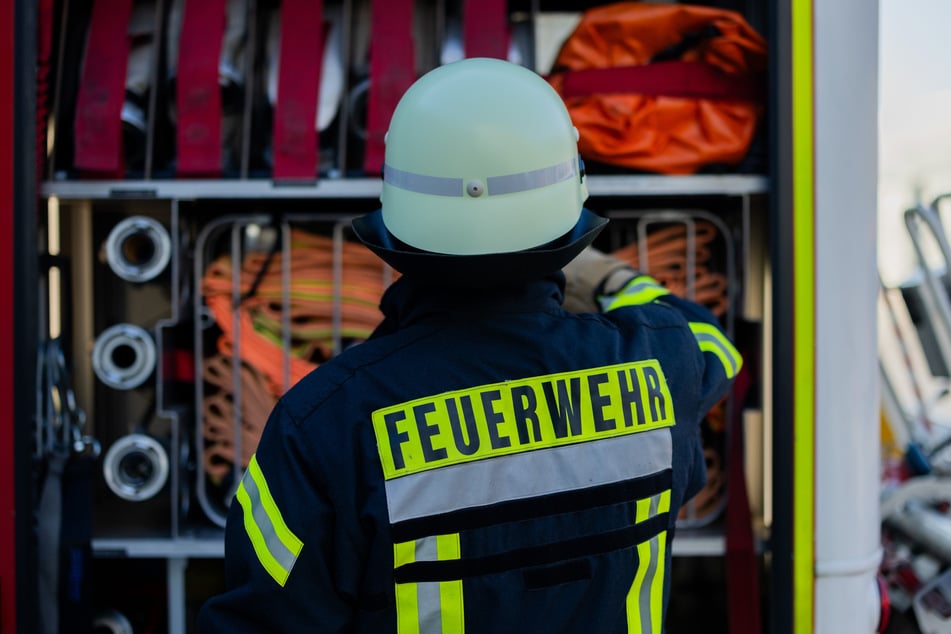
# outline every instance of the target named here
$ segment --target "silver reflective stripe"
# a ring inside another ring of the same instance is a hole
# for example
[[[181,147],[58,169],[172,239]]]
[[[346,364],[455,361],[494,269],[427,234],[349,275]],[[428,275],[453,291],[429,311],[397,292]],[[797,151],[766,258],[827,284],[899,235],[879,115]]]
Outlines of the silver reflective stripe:
[[[575,159],[563,163],[539,169],[509,175],[497,176],[487,178],[487,192],[489,196],[509,194],[519,192],[541,188],[564,181],[577,175],[577,163]]]
[[[643,583],[640,588],[638,600],[642,623],[642,628],[644,632],[654,632],[651,623],[651,592],[657,569],[659,546],[659,538],[656,536],[649,541],[650,551],[649,565]],[[648,518],[653,517],[657,514],[660,500],[660,495],[655,495],[650,500],[650,505],[648,514]]]
[[[260,531],[268,551],[273,558],[289,574],[297,559],[297,555],[290,550],[280,538],[275,527],[262,502],[261,495],[256,481],[249,469],[242,480],[242,485],[247,493],[252,511],[254,522]]]
[[[643,632],[653,633],[655,630],[651,622],[652,615],[651,606],[651,594],[659,562],[659,536],[655,536],[649,540],[650,551],[649,564],[643,583],[640,588],[638,600],[641,617],[642,629]],[[653,508],[654,501],[652,501],[652,514]]]
[[[415,549],[415,561],[439,561],[436,537],[434,536],[428,536],[423,538],[416,540]]]
[[[464,634],[464,610],[462,580],[456,579],[433,582],[413,582],[396,584],[398,631],[422,634],[441,634],[445,631],[455,634]],[[413,541],[394,544],[394,560],[396,568],[415,562],[458,560],[462,554],[458,533],[430,536]]]
[[[649,517],[653,517],[658,514],[660,501],[662,494],[658,494],[651,497],[650,507],[649,512]]]
[[[383,181],[397,188],[424,194],[458,197],[463,195],[463,179],[457,178],[430,176],[401,170],[388,165],[384,165],[383,172]]]
[[[442,634],[442,616],[440,592],[440,582],[419,582],[417,586],[419,629],[420,634]]]
[[[488,196],[508,194],[541,188],[561,182],[577,176],[577,160],[573,159],[562,163],[534,170],[506,175],[487,177],[486,182]],[[455,197],[464,196],[464,178],[431,176],[402,170],[385,164],[383,168],[383,179],[385,183],[397,188],[424,194]]]
[[[663,428],[640,433],[492,458],[444,467],[389,480],[385,484],[390,523],[506,501],[529,498],[558,492],[588,488],[650,475],[672,467],[672,449],[670,428]]]

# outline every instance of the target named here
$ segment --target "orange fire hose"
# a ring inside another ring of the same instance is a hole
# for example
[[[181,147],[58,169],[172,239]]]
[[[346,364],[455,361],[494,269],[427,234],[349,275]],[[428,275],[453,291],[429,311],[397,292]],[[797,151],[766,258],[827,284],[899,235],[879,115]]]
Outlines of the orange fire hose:
[[[203,454],[203,470],[213,482],[221,482],[231,469],[235,459],[234,440],[235,405],[234,400],[234,370],[233,359],[219,354],[206,360],[203,367],[203,378],[208,386],[209,392],[203,399],[203,436],[206,442]],[[261,433],[271,410],[277,402],[263,376],[252,366],[246,363],[240,363],[241,438],[242,468],[246,467],[259,442]]]
[[[686,225],[674,224],[649,233],[647,237],[647,272],[672,293],[683,297],[687,296],[687,263],[689,244]],[[694,293],[691,299],[707,307],[715,315],[722,318],[728,307],[728,281],[724,274],[710,271],[708,265],[713,256],[710,244],[717,236],[717,228],[711,222],[701,221],[695,223],[694,260]],[[641,267],[638,241],[634,241],[611,254],[637,269]]]

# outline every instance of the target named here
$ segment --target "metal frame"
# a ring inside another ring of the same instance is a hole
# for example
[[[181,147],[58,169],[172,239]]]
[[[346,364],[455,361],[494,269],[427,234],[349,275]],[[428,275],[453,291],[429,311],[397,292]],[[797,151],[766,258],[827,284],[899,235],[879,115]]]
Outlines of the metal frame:
[[[0,90],[9,97],[0,101],[0,205],[4,230],[0,232],[5,262],[0,269],[0,294],[5,307],[0,316],[0,332],[2,336],[0,371],[0,448],[4,473],[0,482],[0,630],[13,632],[32,632],[37,617],[35,547],[32,532],[32,428],[34,401],[32,397],[16,398],[17,394],[33,394],[36,388],[33,368],[35,364],[38,268],[36,257],[36,161],[35,114],[36,3],[21,0],[0,4]]]
[[[793,630],[793,532],[791,515],[793,490],[793,407],[795,396],[791,359],[793,354],[794,300],[793,294],[794,262],[791,236],[793,231],[792,156],[792,41],[791,16],[793,0],[778,0],[770,5],[769,31],[766,39],[770,43],[768,76],[770,94],[769,127],[773,150],[770,163],[770,200],[769,253],[773,292],[771,309],[772,325],[769,335],[772,342],[770,396],[773,403],[772,421],[773,435],[772,456],[773,504],[775,511],[771,528],[771,549],[768,622],[772,634],[791,634]]]
[[[41,192],[44,197],[56,196],[61,199],[166,199],[170,200],[221,199],[293,199],[297,200],[338,198],[359,199],[379,199],[382,185],[380,178],[327,178],[307,185],[278,184],[266,179],[199,180],[99,181],[51,181],[43,184]],[[623,176],[587,175],[586,181],[590,195],[596,197],[669,196],[727,196],[763,194],[768,191],[768,178],[755,175],[699,175],[685,176],[639,175]]]

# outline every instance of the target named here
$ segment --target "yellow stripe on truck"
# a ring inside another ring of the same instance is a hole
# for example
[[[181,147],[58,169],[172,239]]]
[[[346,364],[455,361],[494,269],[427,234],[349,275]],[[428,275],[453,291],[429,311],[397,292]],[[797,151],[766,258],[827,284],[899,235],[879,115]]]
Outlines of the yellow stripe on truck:
[[[386,480],[432,469],[494,457],[631,434],[675,425],[674,407],[666,379],[658,361],[652,359],[483,385],[422,398],[377,410],[371,416]]]
[[[794,337],[793,488],[793,633],[810,634],[814,630],[815,509],[815,244],[814,45],[813,0],[791,0],[792,68],[793,217],[794,303]]]

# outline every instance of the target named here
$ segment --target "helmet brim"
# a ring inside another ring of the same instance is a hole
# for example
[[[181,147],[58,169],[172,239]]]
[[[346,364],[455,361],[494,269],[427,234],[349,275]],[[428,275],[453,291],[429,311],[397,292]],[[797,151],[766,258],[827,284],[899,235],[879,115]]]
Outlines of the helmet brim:
[[[382,220],[382,209],[354,219],[352,225],[356,237],[379,257],[402,274],[424,279],[471,285],[479,285],[518,282],[545,276],[561,269],[591,244],[609,220],[583,208],[579,220],[570,231],[554,241],[535,248],[513,252],[478,255],[457,255],[433,253],[419,250],[400,241],[387,230]]]

